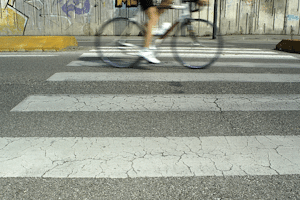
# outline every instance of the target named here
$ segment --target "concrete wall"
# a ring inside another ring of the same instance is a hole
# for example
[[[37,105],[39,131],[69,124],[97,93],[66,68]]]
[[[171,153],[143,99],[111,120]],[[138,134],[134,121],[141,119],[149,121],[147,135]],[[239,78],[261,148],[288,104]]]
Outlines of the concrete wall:
[[[115,7],[115,0],[0,0],[0,35],[94,35],[99,27],[106,21],[111,18],[117,16],[133,16],[140,9],[137,7],[126,8],[125,4],[120,8]],[[299,35],[300,0],[218,0],[218,24],[221,35],[230,34],[290,34]],[[194,17],[200,17],[213,22],[214,0],[210,0],[210,4],[200,12],[194,14]],[[174,22],[177,18],[179,14],[179,10],[168,10],[162,17],[159,23],[168,22]],[[138,16],[139,21],[144,21],[146,18],[144,14]],[[181,0],[174,0],[175,4],[179,4]]]
[[[219,19],[219,24],[221,27],[221,33],[224,34],[290,34],[294,34],[299,35],[299,17],[300,13],[299,8],[300,4],[300,0],[225,0],[221,2],[221,7]]]

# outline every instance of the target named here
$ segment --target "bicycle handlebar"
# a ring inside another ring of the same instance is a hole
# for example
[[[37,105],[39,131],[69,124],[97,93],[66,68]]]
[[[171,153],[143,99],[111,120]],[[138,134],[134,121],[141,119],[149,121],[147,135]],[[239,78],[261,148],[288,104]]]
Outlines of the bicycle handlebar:
[[[182,5],[172,5],[168,6],[157,6],[158,9],[175,9],[182,10],[186,9],[186,6]],[[203,6],[199,7],[201,8],[193,9],[192,11],[191,7],[192,8],[191,2],[189,5],[190,9],[190,12],[196,12],[201,10]]]

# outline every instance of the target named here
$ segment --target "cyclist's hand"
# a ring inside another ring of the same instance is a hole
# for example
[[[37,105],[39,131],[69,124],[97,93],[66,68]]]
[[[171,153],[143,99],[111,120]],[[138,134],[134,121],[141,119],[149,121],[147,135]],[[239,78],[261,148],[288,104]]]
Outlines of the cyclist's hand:
[[[205,6],[209,4],[209,0],[198,0],[195,2],[199,5],[197,6]]]

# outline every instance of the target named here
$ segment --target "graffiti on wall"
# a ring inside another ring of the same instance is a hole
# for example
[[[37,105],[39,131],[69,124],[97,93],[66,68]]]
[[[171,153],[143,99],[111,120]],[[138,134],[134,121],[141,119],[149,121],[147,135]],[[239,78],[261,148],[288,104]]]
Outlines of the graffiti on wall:
[[[35,9],[40,10],[42,9],[44,4],[44,0],[24,0],[24,2],[34,7]]]
[[[295,15],[290,15],[292,14],[286,16],[286,17],[288,21],[299,21],[299,16]]]
[[[90,1],[88,0],[86,0],[83,2],[79,0],[67,0],[67,1],[64,5],[63,3],[63,0],[59,0],[59,4],[60,3],[63,4],[62,6],[62,11],[69,17],[71,17],[69,13],[72,12],[73,12],[78,15],[86,14],[90,12]]]
[[[72,18],[76,16],[74,15],[80,15],[89,14],[90,12],[90,1],[88,0],[53,0],[52,5],[60,7],[62,11],[62,12],[66,14],[64,15],[57,13],[53,13],[49,14],[45,11],[41,14],[38,16],[43,17],[48,21],[52,23],[51,24],[59,26],[63,25],[62,29],[65,30],[69,29],[72,25],[71,17]],[[67,22],[59,24],[61,23],[58,21],[58,17],[61,20]]]
[[[254,3],[253,0],[241,0],[247,4],[245,5],[252,5]]]
[[[0,32],[4,32],[9,35],[11,34],[14,35],[24,34],[28,19],[28,16],[27,16],[15,8],[15,0],[2,0],[0,1],[1,5],[0,10],[1,11],[0,24]]]
[[[72,24],[71,20],[68,18],[72,18],[72,16],[79,15],[89,14],[90,10],[90,0],[53,0],[52,5],[59,5],[60,10],[66,15],[62,15],[58,10],[57,13],[47,14],[50,13],[43,9],[45,4],[44,0],[22,0],[25,4],[29,5],[38,11],[36,14],[38,16],[31,16],[30,14],[26,14],[15,8],[15,0],[0,0],[0,9],[1,13],[0,18],[0,33],[3,33],[7,35],[24,35],[26,27],[30,21],[28,16],[33,17],[42,17],[54,24],[58,26],[62,25],[57,22],[57,18],[61,19],[66,20],[67,23],[63,23],[65,30],[69,28]]]
[[[64,26],[65,31],[66,30],[70,28],[73,24],[72,23],[73,20],[69,20],[72,18],[76,18],[75,15],[84,16],[84,22],[80,26],[85,34],[89,34],[90,30],[89,25],[88,25],[90,21],[91,17],[90,16],[90,8],[91,10],[90,0],[57,0],[57,3],[61,5],[60,6],[62,10],[65,14],[67,16],[63,17],[69,21],[69,26]],[[62,17],[62,15],[59,16]]]
[[[115,3],[115,7],[122,7],[122,3],[125,3],[126,5],[126,7],[137,7],[138,5],[138,0],[116,0]]]
[[[130,17],[139,11],[138,0],[45,0],[0,0],[0,35],[47,34],[51,35],[72,34],[77,34],[93,35],[96,29],[104,22],[108,19],[114,16]],[[240,29],[243,28],[245,34],[253,33],[262,34],[268,33],[280,34],[285,33],[286,27],[292,27],[299,32],[299,27],[300,15],[299,10],[300,0],[217,0],[222,3],[219,10],[220,14],[219,22],[221,34],[240,33]],[[201,16],[211,20],[213,6],[209,6],[209,11],[203,10]],[[161,21],[171,21],[177,17],[177,14],[163,17]],[[139,20],[144,20],[144,14],[140,15]],[[169,12],[175,13],[173,10]],[[159,2],[160,0],[154,0]]]

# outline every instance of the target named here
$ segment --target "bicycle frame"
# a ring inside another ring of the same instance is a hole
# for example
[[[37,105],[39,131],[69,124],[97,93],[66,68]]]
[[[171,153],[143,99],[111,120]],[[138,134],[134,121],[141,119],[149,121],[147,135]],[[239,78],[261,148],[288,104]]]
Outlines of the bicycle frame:
[[[160,45],[164,40],[174,29],[178,24],[183,23],[189,19],[191,19],[192,12],[194,12],[199,10],[201,9],[192,10],[192,3],[191,1],[189,2],[185,2],[180,5],[161,6],[157,6],[159,10],[160,9],[172,9],[179,10],[183,11],[179,13],[178,21],[175,22],[172,26],[156,39],[153,41],[153,45],[155,49],[156,47],[156,45]],[[118,40],[117,43],[124,47],[119,47],[119,49],[131,47],[132,48],[137,48],[137,46],[133,44]],[[134,17],[128,19],[139,24],[137,16],[142,13],[140,9],[135,15]],[[193,33],[193,30],[192,25],[191,25],[188,30],[189,32]],[[204,45],[198,44],[199,46],[203,46]]]
[[[160,51],[158,47],[164,42],[166,38],[174,29],[178,24],[180,27],[176,31],[174,36],[185,35],[187,39],[183,39],[177,37],[173,37],[167,45],[167,49],[169,50],[169,44],[172,51],[174,58],[185,67],[198,69],[201,68],[205,68],[209,66],[219,58],[222,51],[222,41],[221,37],[218,37],[217,42],[217,47],[209,42],[202,42],[204,38],[200,37],[202,33],[207,34],[207,32],[216,28],[215,25],[206,20],[197,17],[193,18],[192,13],[199,10],[198,7],[193,5],[191,1],[189,2],[185,2],[180,5],[173,5],[165,7],[157,7],[160,9],[173,9],[180,10],[179,15],[176,22],[172,24],[173,25],[163,32],[165,33],[160,32],[158,37],[153,38],[152,43],[149,48],[153,53],[160,52],[164,52],[165,48],[164,46]],[[110,30],[111,26],[114,26],[115,22],[125,26],[126,27],[121,27],[116,36],[122,36],[112,40],[113,46],[117,48],[116,52],[121,54],[119,55],[111,54],[104,51],[100,55],[103,61],[115,67],[131,67],[137,64],[141,60],[140,51],[142,50],[145,33],[146,33],[145,24],[141,24],[140,19],[142,11],[140,9],[132,18],[121,17],[117,17],[110,20],[103,25],[99,31],[99,36],[105,36],[105,30]],[[206,50],[201,47],[205,47],[210,50],[208,56],[196,56],[194,60],[189,59],[191,56],[186,56],[185,49],[193,49],[190,53],[200,52]],[[96,40],[97,47],[101,45],[101,39]],[[197,36],[199,30],[199,39]]]
[[[168,36],[168,34],[172,32],[175,27],[180,23],[182,23],[184,22],[191,17],[192,12],[199,11],[197,10],[192,11],[192,2],[188,2],[187,4],[186,2],[179,5],[172,5],[163,7],[161,6],[157,6],[158,9],[171,9],[180,10],[183,12],[179,13],[178,21],[172,25],[169,29],[157,39],[156,39],[155,43],[158,44],[162,43],[164,39]],[[139,10],[135,16],[129,19],[138,23],[139,23],[137,17],[141,12],[141,10]]]

